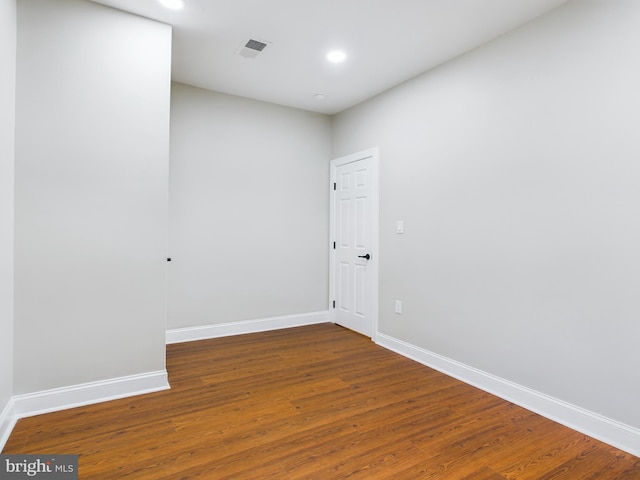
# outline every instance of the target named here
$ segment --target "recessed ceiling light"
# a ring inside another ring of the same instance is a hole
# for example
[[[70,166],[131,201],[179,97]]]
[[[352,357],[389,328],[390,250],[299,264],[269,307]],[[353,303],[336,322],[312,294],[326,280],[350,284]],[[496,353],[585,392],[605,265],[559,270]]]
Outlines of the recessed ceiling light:
[[[334,63],[341,63],[345,61],[347,57],[346,53],[344,51],[340,50],[332,50],[328,52],[326,57],[329,62]]]
[[[160,3],[167,8],[174,10],[179,10],[185,7],[185,0],[159,0]]]

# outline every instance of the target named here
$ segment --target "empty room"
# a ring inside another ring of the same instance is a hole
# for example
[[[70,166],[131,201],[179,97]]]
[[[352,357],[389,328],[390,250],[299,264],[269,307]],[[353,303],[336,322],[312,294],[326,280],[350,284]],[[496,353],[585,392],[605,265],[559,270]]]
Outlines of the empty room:
[[[445,479],[449,480],[640,479],[640,188],[640,1],[631,0],[135,0],[0,0],[0,478],[114,479]]]

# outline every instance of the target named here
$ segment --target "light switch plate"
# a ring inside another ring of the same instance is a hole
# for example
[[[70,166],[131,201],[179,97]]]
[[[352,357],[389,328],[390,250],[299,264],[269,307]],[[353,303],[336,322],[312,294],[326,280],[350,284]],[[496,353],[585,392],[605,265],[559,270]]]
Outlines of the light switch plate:
[[[398,314],[402,314],[402,301],[398,300],[395,300],[395,313]]]
[[[396,233],[399,234],[403,234],[404,232],[404,224],[403,220],[398,220],[397,222]]]

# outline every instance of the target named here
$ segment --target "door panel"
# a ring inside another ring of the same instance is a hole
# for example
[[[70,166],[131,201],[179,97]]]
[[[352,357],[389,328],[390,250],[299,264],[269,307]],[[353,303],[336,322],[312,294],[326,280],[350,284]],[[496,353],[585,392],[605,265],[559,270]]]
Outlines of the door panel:
[[[351,297],[349,290],[351,283],[349,279],[351,269],[349,263],[340,263],[340,271],[338,279],[339,291],[338,304],[341,311],[348,313],[350,312],[350,308],[349,301]]]
[[[346,327],[369,336],[373,334],[373,323],[374,303],[377,269],[372,268],[377,260],[373,255],[374,235],[374,186],[372,181],[374,164],[372,156],[364,156],[335,164],[333,177],[336,184],[333,193],[334,197],[333,201],[334,209],[332,213],[335,248],[332,260],[333,281],[336,306],[334,317],[335,322]],[[363,257],[369,254],[369,259]]]

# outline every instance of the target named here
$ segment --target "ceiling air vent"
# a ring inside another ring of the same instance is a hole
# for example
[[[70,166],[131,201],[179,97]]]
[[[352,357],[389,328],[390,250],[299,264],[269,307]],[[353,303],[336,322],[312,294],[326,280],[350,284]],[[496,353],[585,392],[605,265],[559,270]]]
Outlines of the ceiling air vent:
[[[249,39],[244,46],[240,48],[237,52],[237,54],[246,58],[254,58],[258,56],[264,49],[268,44],[254,39]]]

